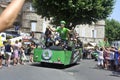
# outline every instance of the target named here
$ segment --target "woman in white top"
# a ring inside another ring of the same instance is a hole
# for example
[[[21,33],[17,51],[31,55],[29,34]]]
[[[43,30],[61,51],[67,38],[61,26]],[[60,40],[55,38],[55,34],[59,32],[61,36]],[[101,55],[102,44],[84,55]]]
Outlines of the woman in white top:
[[[98,66],[102,66],[103,68],[103,63],[104,57],[103,56],[104,52],[102,48],[101,47],[98,51],[97,49],[98,55]]]

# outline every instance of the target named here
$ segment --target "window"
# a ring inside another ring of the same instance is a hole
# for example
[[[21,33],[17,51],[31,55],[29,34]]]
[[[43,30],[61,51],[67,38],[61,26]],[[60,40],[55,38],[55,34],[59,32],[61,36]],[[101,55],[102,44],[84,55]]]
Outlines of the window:
[[[96,38],[96,30],[92,30],[92,38]]]
[[[83,28],[82,31],[82,37],[85,37],[85,28]]]
[[[31,31],[34,31],[32,32],[36,31],[36,27],[37,21],[31,21]]]

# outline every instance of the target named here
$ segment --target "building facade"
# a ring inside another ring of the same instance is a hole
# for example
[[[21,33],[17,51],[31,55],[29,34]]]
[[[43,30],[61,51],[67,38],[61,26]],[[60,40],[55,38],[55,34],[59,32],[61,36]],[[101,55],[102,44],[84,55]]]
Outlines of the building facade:
[[[98,21],[97,23],[94,23],[91,25],[86,24],[82,25],[77,25],[75,29],[76,29],[77,33],[78,33],[80,38],[82,42],[86,43],[90,42],[94,42],[99,43],[99,41],[103,40],[105,36],[105,21],[104,20],[100,20],[102,21]]]
[[[14,24],[13,25],[14,27],[8,30],[17,30],[21,32],[25,32],[29,33],[34,32],[45,32],[46,26],[49,25],[49,20],[43,19],[42,20],[41,16],[40,16],[35,13],[35,11],[32,6],[32,2],[31,1],[33,0],[29,0],[24,4],[23,8],[19,14]],[[83,41],[85,43],[90,42],[90,41],[98,43],[99,41],[103,40],[103,39],[105,36],[105,21],[103,20],[99,21],[97,23],[90,25],[86,24],[82,25],[78,25],[76,26],[76,30],[80,37],[81,41]],[[0,12],[2,12],[5,7],[6,9],[6,6],[12,1],[10,0],[0,0]],[[39,34],[35,34],[35,37],[39,39],[40,37],[40,35]]]
[[[20,32],[28,33],[35,32],[43,32],[43,24],[45,21],[45,20],[41,18],[42,17],[36,14],[34,9],[33,9],[31,1],[33,0],[27,0],[23,7],[16,20],[14,23],[12,28],[8,29],[8,31],[12,31],[10,30],[15,31],[13,30]],[[0,12],[2,12],[7,6],[11,1],[12,0],[0,0]],[[39,35],[35,35],[36,37]],[[6,7],[3,6],[4,4],[5,6]]]
[[[6,31],[12,31],[10,30],[14,31],[16,27],[20,26],[19,27],[21,26],[21,18],[22,14],[20,13],[22,13],[21,11],[18,15],[17,19],[15,21],[12,26],[14,26]],[[0,0],[0,5],[1,9],[0,13],[1,12],[10,4],[11,0]]]

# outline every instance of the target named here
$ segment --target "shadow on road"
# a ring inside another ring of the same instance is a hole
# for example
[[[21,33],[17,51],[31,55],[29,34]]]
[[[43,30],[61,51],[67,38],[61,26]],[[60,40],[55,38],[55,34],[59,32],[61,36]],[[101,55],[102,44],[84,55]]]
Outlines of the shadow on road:
[[[96,65],[88,68],[93,69],[102,70],[106,70],[104,68]]]
[[[64,69],[72,67],[77,65],[79,64],[73,64],[65,66],[64,65],[56,64],[43,63],[42,64],[38,63],[32,63],[34,64],[30,64],[30,66],[40,67],[47,68],[60,69]]]
[[[91,69],[95,69],[99,70],[110,71],[113,73],[108,76],[119,77],[120,77],[120,71],[118,72],[111,70],[104,69],[100,67],[94,66],[96,67],[92,67]]]
[[[114,70],[110,76],[119,77],[120,77],[120,72],[116,72]]]

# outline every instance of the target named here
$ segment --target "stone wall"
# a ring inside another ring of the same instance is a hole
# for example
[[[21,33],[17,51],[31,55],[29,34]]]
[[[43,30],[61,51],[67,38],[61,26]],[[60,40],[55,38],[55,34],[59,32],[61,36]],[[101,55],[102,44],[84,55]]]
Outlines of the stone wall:
[[[76,30],[79,35],[82,42],[86,43],[90,42],[94,42],[98,43],[100,41],[104,39],[105,35],[105,21],[103,20],[99,21],[97,23],[90,25],[86,24],[82,25],[78,25],[76,26]]]
[[[25,32],[31,32],[31,22],[34,21],[36,22],[36,27],[35,31],[38,32],[42,32],[46,30],[44,29],[48,26],[46,25],[49,25],[49,21],[41,18],[41,16],[37,15],[31,5],[31,0],[28,0],[24,5],[22,10],[21,11],[21,12],[18,17],[16,21],[14,22],[18,22],[22,25],[19,26],[21,26],[20,31]],[[86,42],[90,42],[90,41],[98,43],[98,42],[104,38],[105,34],[105,26],[104,28],[105,24],[105,21],[101,20],[102,21],[98,21],[97,23],[90,25],[86,24],[82,25],[77,25],[76,30],[79,34],[81,40],[86,43]],[[0,0],[0,2],[4,2],[8,1],[7,3],[12,0]],[[37,34],[34,36],[39,39],[37,36],[40,36]]]
[[[22,27],[21,31],[26,32],[31,32],[31,26],[32,28],[31,22],[36,22],[35,32],[42,32],[43,28],[43,19],[39,18],[41,17],[36,14],[35,13],[26,11],[25,13],[24,11],[22,18],[23,16],[22,21]],[[39,35],[37,34],[35,34],[36,39],[37,38],[39,38],[37,36]]]

